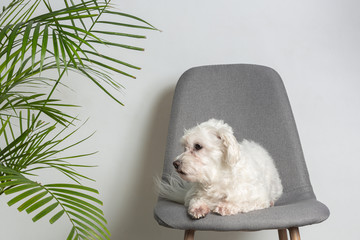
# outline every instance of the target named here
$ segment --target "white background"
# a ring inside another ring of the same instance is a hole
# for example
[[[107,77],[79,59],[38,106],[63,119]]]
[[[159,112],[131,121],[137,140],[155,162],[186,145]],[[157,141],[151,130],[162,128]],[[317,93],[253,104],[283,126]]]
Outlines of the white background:
[[[91,117],[81,131],[84,136],[96,130],[96,134],[80,148],[85,151],[99,150],[98,154],[88,160],[92,164],[98,164],[98,168],[82,170],[84,174],[97,179],[96,183],[87,183],[99,189],[113,239],[137,240],[142,239],[183,239],[183,232],[158,226],[153,217],[153,207],[156,201],[153,185],[153,177],[161,172],[171,103],[175,84],[182,73],[190,67],[209,64],[250,63],[270,66],[279,72],[287,89],[297,124],[313,186],[318,199],[326,204],[331,212],[330,218],[321,224],[300,228],[302,239],[310,240],[321,239],[358,239],[360,209],[358,201],[360,197],[359,177],[360,163],[359,145],[360,121],[360,2],[356,0],[305,0],[301,1],[231,0],[218,1],[210,0],[184,0],[180,1],[158,0],[125,0],[113,1],[121,10],[145,19],[163,31],[135,31],[148,35],[147,40],[135,40],[133,44],[145,47],[145,52],[120,51],[115,53],[115,57],[142,66],[142,71],[129,71],[137,76],[136,80],[115,76],[126,88],[123,92],[115,94],[125,103],[125,107],[121,107],[106,96],[89,82],[78,77],[69,77],[68,84],[74,91],[64,90],[57,92],[69,102],[80,104],[84,107],[75,111],[83,119]],[[51,226],[45,218],[34,225],[27,213],[18,213],[15,207],[7,207],[8,196],[0,196],[0,240],[61,240],[66,238],[70,227],[65,219]],[[250,239],[277,239],[277,231],[263,231],[252,233],[228,233],[196,232],[196,239]],[[55,181],[49,173],[44,173],[46,178]],[[109,55],[115,50],[104,49]]]

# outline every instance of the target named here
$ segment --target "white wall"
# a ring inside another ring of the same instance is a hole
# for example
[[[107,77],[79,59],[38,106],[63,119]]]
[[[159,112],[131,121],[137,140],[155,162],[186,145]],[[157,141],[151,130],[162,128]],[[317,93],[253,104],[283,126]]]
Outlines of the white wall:
[[[331,0],[275,1],[257,0],[248,1],[234,0],[215,1],[211,0],[183,1],[155,0],[125,0],[115,1],[123,11],[140,16],[160,28],[162,32],[145,32],[149,39],[136,42],[147,49],[144,53],[119,52],[119,56],[144,68],[139,72],[135,72],[137,80],[121,79],[126,88],[119,96],[126,103],[125,107],[119,106],[86,81],[72,78],[71,86],[76,93],[64,89],[61,93],[70,101],[75,101],[83,106],[79,113],[82,118],[92,117],[83,129],[84,134],[97,130],[95,136],[84,145],[83,149],[98,149],[99,153],[90,162],[100,165],[96,168],[83,171],[98,180],[94,185],[100,189],[112,239],[136,240],[141,239],[182,239],[183,232],[159,227],[153,219],[153,207],[156,201],[152,181],[153,176],[161,173],[169,115],[174,87],[181,73],[193,66],[223,63],[252,63],[270,66],[277,70],[283,78],[292,105],[313,185],[318,198],[330,208],[331,217],[322,224],[301,228],[302,239],[358,239],[358,233],[360,209],[357,202],[360,197],[359,179],[360,161],[359,147],[360,119],[360,66],[360,2],[356,0]],[[31,239],[37,240],[64,239],[70,228],[65,220],[52,226],[45,220],[33,225],[29,216],[5,205],[8,198],[2,196],[0,200],[0,216],[11,216],[9,221],[0,223],[0,239],[13,240]],[[198,232],[196,239],[210,239],[277,239],[277,231],[264,231],[255,233],[222,233]]]

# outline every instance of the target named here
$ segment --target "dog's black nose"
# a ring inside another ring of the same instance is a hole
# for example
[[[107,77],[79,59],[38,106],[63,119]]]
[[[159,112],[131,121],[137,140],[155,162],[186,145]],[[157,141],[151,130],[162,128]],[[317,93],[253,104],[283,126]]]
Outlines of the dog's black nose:
[[[173,167],[174,165],[175,169],[178,169],[180,165],[180,161],[178,160],[177,160],[173,162]]]

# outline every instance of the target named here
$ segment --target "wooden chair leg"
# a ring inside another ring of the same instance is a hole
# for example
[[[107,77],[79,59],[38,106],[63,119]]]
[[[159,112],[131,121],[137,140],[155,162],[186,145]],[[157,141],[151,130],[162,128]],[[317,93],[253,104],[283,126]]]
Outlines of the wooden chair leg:
[[[194,230],[185,230],[184,240],[194,240],[194,236],[195,232]]]
[[[290,235],[290,239],[293,240],[301,240],[299,231],[298,227],[291,227],[293,228],[289,228]]]
[[[285,229],[278,229],[278,232],[279,240],[288,240],[287,230]]]

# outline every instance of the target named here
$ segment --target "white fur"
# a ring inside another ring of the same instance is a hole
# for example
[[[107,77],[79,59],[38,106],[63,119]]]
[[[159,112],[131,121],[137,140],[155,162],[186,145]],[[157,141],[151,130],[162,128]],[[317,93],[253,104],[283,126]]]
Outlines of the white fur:
[[[184,201],[186,194],[191,187],[191,183],[182,180],[178,174],[173,174],[165,177],[166,180],[162,180],[161,178],[155,178],[155,185],[157,186],[158,194],[159,192],[159,197],[165,198],[172,201],[180,203],[184,203]]]
[[[191,184],[186,186],[174,177],[170,177],[169,183],[159,182],[160,196],[175,201],[185,204],[188,208],[188,212],[193,218],[198,219],[204,217],[210,212],[214,212],[221,215],[231,215],[266,208],[272,206],[277,199],[281,196],[283,188],[276,168],[273,160],[265,149],[258,144],[252,141],[244,140],[239,143],[234,136],[232,128],[221,120],[211,119],[200,124],[189,130],[186,130],[181,142],[184,148],[184,152],[175,159],[174,165],[181,178]]]

